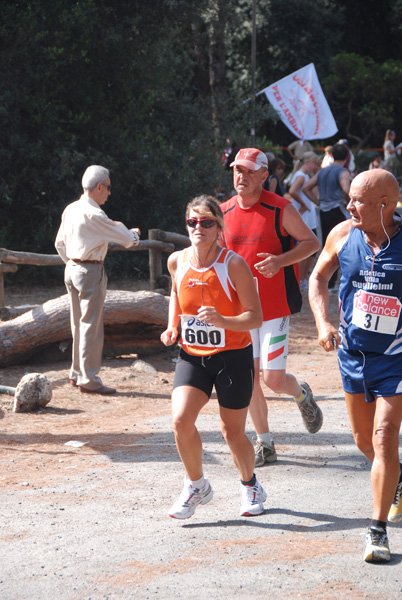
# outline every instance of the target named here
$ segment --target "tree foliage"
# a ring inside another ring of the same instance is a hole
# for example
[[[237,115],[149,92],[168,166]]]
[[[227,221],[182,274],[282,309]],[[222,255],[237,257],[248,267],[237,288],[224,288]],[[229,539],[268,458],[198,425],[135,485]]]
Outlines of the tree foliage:
[[[3,141],[0,150],[0,245],[13,249],[51,252],[63,208],[81,194],[81,176],[88,164],[99,163],[111,168],[113,192],[105,211],[130,226],[140,226],[145,236],[149,227],[184,232],[184,207],[190,198],[201,193],[214,193],[219,186],[230,192],[230,175],[220,167],[220,153],[226,137],[235,137],[240,145],[250,144],[251,110],[251,76],[252,0],[156,0],[146,3],[135,0],[25,0],[0,0],[2,18],[0,24],[0,129]],[[313,61],[342,135],[356,143],[381,145],[385,128],[397,128],[402,109],[402,65],[400,60],[402,0],[357,0],[353,3],[333,0],[257,0],[257,40],[256,91]],[[277,147],[289,144],[291,134],[273,115],[265,98],[256,99],[257,138]],[[113,268],[135,274],[135,270],[148,268],[137,252],[135,260],[113,257]]]
[[[215,162],[213,153],[208,152],[213,137],[208,100],[195,92],[193,87],[195,58],[192,54],[190,21],[184,25],[174,20],[168,10],[176,12],[178,3],[157,1],[140,8],[137,2],[112,2],[40,0],[28,3],[24,11],[18,2],[4,5],[1,29],[2,68],[0,88],[3,130],[0,167],[2,182],[1,244],[16,249],[51,251],[62,210],[66,204],[79,196],[81,175],[88,164],[97,163],[107,165],[112,171],[113,193],[107,212],[114,218],[118,217],[132,226],[138,225],[146,232],[147,228],[158,226],[158,218],[167,229],[183,220],[183,207],[192,195],[211,188],[213,175],[206,167]]]
[[[399,112],[402,90],[402,61],[389,60],[379,64],[369,57],[363,57],[354,53],[340,53],[334,57],[331,67],[331,74],[324,79],[328,99],[333,110],[337,115],[338,126],[359,148],[365,146],[370,141],[378,146],[382,146],[385,130],[393,127],[395,117]]]

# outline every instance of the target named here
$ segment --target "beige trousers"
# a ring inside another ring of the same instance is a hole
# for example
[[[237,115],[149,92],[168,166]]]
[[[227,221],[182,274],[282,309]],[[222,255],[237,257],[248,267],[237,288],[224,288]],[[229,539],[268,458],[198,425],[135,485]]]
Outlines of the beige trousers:
[[[70,303],[70,318],[73,342],[72,351],[72,363],[69,377],[77,381],[77,385],[83,386],[89,389],[95,389],[101,386],[102,382],[98,375],[101,366],[104,338],[104,329],[103,316],[104,302],[106,294],[107,280],[103,265],[90,263],[78,264],[71,261],[66,264],[65,275],[65,284],[68,292]]]

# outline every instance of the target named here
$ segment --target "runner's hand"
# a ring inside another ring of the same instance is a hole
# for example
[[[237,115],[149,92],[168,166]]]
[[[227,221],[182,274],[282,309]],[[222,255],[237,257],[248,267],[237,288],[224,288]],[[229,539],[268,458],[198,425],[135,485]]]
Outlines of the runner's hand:
[[[281,260],[279,256],[274,255],[267,253],[258,253],[257,256],[260,257],[264,257],[264,260],[258,263],[254,264],[254,266],[259,273],[268,278],[272,277],[274,275],[280,270],[281,266]]]
[[[330,326],[323,331],[319,331],[318,339],[320,346],[327,352],[335,351],[341,342],[341,339],[337,330],[334,327]]]
[[[207,324],[211,324],[220,327],[224,326],[222,322],[223,318],[214,306],[201,306],[197,313],[197,317],[202,321]]]
[[[174,344],[177,338],[178,333],[177,328],[168,328],[161,334],[160,338],[162,342],[165,346],[169,346]]]

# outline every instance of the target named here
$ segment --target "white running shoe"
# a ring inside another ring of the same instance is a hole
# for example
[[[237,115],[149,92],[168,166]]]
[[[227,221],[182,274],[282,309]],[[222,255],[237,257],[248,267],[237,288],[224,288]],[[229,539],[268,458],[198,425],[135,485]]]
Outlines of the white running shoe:
[[[256,516],[261,514],[264,512],[264,508],[263,503],[266,499],[267,495],[265,491],[257,480],[253,486],[248,486],[241,484],[241,494],[242,496],[241,501],[240,516]]]
[[[389,562],[391,558],[388,539],[386,531],[380,527],[370,527],[366,535],[366,546],[364,554],[364,560],[367,562]]]
[[[396,489],[395,496],[388,515],[388,521],[393,523],[397,523],[402,521],[402,482],[399,482]]]
[[[177,501],[174,503],[169,512],[170,517],[178,519],[186,519],[190,517],[194,514],[196,507],[200,504],[207,504],[213,497],[213,491],[211,486],[207,479],[205,479],[205,485],[201,488],[196,488],[192,486],[189,480],[185,478],[183,489]]]

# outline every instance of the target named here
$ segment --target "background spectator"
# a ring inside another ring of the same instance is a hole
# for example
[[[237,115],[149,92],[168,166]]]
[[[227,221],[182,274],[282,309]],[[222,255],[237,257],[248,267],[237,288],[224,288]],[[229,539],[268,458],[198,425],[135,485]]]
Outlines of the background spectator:
[[[279,158],[275,158],[269,162],[269,168],[268,166],[269,176],[265,181],[263,186],[266,190],[284,197],[285,189],[282,183],[283,178],[285,170],[285,162]]]
[[[328,166],[333,163],[332,149],[333,147],[334,146],[330,145],[326,147],[325,147],[324,151],[325,153],[321,163],[321,168],[324,168]]]

